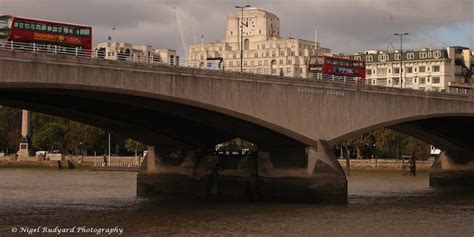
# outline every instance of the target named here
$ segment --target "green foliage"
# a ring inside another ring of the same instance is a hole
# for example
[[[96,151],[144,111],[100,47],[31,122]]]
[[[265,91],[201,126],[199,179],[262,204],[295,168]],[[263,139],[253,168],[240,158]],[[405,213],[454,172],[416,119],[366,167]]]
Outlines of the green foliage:
[[[136,149],[138,153],[141,153],[147,149],[147,146],[139,142],[132,139],[127,139],[124,146],[125,146],[125,149],[129,152],[135,152]]]
[[[20,142],[21,136],[21,110],[0,106],[0,151],[12,153],[17,151]]]
[[[350,150],[356,150],[356,158],[371,158],[372,156],[382,158],[393,158],[398,159],[403,155],[414,155],[416,159],[427,159],[429,156],[429,145],[417,139],[390,129],[379,129],[348,141],[339,145],[335,153],[339,152],[341,146],[345,151]]]
[[[236,138],[229,141],[219,144],[220,145],[219,150],[232,151],[240,151],[243,149],[249,149],[253,151],[257,150],[257,149],[256,145],[252,143],[247,141],[240,138]]]

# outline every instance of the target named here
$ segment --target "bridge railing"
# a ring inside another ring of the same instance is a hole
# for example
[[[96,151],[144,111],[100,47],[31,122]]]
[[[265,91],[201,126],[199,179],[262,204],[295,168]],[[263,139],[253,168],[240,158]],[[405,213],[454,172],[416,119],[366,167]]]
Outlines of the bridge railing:
[[[79,47],[67,47],[56,45],[39,44],[35,43],[29,43],[10,41],[0,41],[0,49],[7,49],[17,51],[26,51],[30,52],[51,54],[66,55],[78,57],[83,58],[95,58],[112,60],[125,61],[135,62],[140,63],[159,63],[172,65],[179,66],[188,66],[186,62],[180,60],[150,56],[143,56],[143,57],[136,55],[121,53],[110,55],[106,54],[106,52],[102,52],[99,50],[93,50],[83,49]]]
[[[11,41],[0,41],[0,49],[6,49],[18,51],[26,51],[40,53],[66,55],[84,58],[95,58],[107,60],[129,61],[130,62],[153,64],[164,64],[177,66],[190,67],[190,63],[185,60],[173,58],[164,58],[153,56],[142,56],[135,54],[120,52],[112,55],[107,52],[99,50],[90,50],[79,48],[65,47],[57,45],[51,45],[32,43],[27,43]],[[345,84],[368,85],[379,86],[373,84],[371,79],[356,77],[339,76],[320,73],[309,73],[307,78],[324,81],[328,81]],[[438,91],[439,92],[458,94],[467,94],[474,95],[474,89],[452,88],[448,88]]]
[[[321,73],[309,73],[307,78],[313,79],[341,83],[350,84],[367,85],[371,85],[373,80],[364,78],[358,77],[353,77],[343,76],[333,75]]]

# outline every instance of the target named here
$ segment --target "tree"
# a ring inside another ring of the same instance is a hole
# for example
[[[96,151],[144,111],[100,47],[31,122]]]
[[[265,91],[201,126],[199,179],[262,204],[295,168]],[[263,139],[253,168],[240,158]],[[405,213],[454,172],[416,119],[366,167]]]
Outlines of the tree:
[[[141,153],[146,150],[147,150],[147,146],[139,142],[132,139],[127,139],[124,146],[127,151],[133,153],[131,152],[135,152],[135,150],[139,153]]]
[[[0,150],[10,153],[15,152],[18,148],[21,138],[21,110],[7,107],[0,106]]]

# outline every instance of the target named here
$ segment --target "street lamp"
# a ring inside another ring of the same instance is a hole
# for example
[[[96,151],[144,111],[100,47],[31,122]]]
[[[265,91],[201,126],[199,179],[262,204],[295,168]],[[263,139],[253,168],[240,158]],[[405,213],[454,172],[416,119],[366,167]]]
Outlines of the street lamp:
[[[244,6],[235,6],[235,8],[237,8],[241,9],[241,20],[240,29],[241,27],[240,36],[241,36],[240,43],[240,57],[241,61],[240,66],[240,71],[243,72],[243,26],[246,25],[244,26],[248,27],[248,23],[245,23],[244,25],[243,18],[243,12],[244,8],[249,8],[250,6],[251,5],[246,5]]]
[[[402,48],[403,40],[403,36],[405,36],[409,34],[409,33],[396,33],[393,35],[400,36],[400,88],[402,88],[403,74],[403,67],[402,69],[403,63],[403,46]]]

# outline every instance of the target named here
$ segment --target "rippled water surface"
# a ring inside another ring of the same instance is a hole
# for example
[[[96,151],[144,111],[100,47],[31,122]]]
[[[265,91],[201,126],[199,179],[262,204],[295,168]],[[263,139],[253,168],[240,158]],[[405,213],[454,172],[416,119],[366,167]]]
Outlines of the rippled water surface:
[[[0,173],[0,236],[28,236],[24,233],[12,233],[12,228],[27,227],[34,228],[40,226],[68,228],[79,226],[95,228],[112,228],[116,227],[124,229],[123,236],[159,236],[168,235],[191,236],[436,236],[474,236],[474,193],[457,190],[434,190],[428,187],[428,175],[424,172],[415,177],[402,176],[399,172],[380,172],[354,171],[349,178],[349,204],[344,206],[265,203],[214,202],[206,201],[179,201],[136,198],[135,193],[136,183],[136,174],[124,172],[102,172],[55,170],[30,170],[2,169]],[[29,236],[58,236],[56,234],[33,233]],[[85,234],[70,234],[64,233],[59,236],[81,236]],[[107,236],[107,234],[92,234],[88,236]]]

